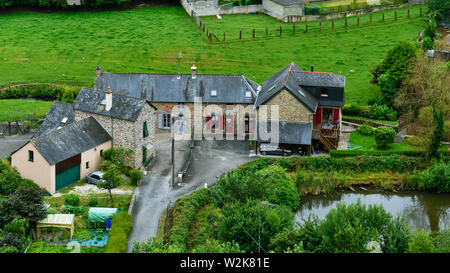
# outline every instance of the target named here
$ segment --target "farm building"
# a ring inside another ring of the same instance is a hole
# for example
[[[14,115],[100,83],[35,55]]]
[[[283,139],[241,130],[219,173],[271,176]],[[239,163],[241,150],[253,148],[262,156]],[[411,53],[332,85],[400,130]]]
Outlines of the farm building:
[[[269,15],[275,18],[284,22],[291,21],[291,17],[303,16],[304,14],[305,3],[301,0],[263,0],[262,4],[264,12]]]

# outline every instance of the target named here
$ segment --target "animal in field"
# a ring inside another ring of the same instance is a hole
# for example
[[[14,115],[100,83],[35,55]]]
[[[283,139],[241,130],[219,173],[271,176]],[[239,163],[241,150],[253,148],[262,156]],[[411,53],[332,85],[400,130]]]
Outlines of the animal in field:
[[[217,14],[216,16],[217,20],[222,20],[222,17],[221,16]]]

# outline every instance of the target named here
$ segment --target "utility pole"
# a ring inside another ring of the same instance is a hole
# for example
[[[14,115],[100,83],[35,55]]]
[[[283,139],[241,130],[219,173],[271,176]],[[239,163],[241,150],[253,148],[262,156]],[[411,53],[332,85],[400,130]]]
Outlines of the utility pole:
[[[258,247],[258,253],[260,253],[261,247],[261,217],[260,202],[258,202],[259,206],[259,232]]]
[[[177,80],[178,79],[182,78],[181,77],[181,73],[180,69],[181,63],[182,54],[183,53],[179,52],[177,60],[178,70]]]
[[[173,188],[175,184],[174,181],[174,162],[174,150],[175,146],[174,133],[174,117],[171,117],[171,145],[172,149],[171,154],[172,172],[171,185]]]

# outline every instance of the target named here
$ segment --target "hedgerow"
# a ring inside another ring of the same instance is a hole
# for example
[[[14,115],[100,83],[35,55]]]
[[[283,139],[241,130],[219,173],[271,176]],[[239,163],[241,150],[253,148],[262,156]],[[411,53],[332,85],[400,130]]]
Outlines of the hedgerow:
[[[127,245],[128,239],[128,235],[132,228],[132,217],[126,212],[122,212],[117,214],[112,217],[110,237],[107,244],[105,249],[105,253],[125,253]]]

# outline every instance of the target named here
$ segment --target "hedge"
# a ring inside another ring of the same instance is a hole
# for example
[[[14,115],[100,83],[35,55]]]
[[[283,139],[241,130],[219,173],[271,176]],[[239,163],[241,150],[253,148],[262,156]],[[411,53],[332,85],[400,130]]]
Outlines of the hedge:
[[[32,98],[44,100],[56,100],[69,103],[73,103],[79,92],[79,89],[66,86],[56,86],[48,84],[27,84],[29,85],[24,85],[4,88],[3,90],[0,90],[0,99],[11,99],[28,98]]]
[[[388,150],[384,151],[374,151],[354,150],[331,150],[329,154],[331,157],[338,158],[348,157],[361,156],[387,156],[396,155],[414,157],[425,157],[426,155],[426,151],[422,150],[399,151],[392,151]]]
[[[126,212],[122,212],[117,214],[112,217],[110,236],[107,244],[105,249],[105,253],[125,253],[126,251],[128,239],[128,235],[132,228],[132,217]]]

